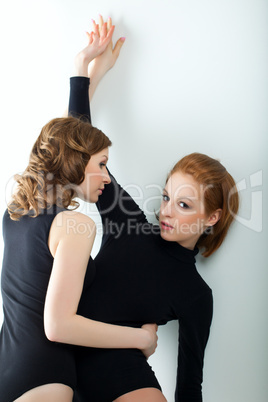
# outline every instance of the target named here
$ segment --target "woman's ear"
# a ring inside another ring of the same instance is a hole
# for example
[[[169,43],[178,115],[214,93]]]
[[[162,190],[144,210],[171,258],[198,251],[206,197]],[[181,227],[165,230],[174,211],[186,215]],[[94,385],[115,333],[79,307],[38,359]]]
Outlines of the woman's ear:
[[[207,228],[208,227],[213,226],[220,220],[222,213],[222,209],[218,209],[212,213],[209,217],[206,223]]]

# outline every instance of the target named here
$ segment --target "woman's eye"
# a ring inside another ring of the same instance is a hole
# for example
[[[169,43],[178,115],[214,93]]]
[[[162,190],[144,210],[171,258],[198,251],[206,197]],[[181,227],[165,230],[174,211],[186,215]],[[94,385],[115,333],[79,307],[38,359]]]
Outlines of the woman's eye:
[[[169,201],[169,197],[165,194],[162,194],[162,197],[163,201],[169,202],[167,201]]]
[[[185,202],[180,201],[179,204],[180,207],[184,209],[188,209],[189,208],[189,204],[188,206]]]
[[[100,166],[101,168],[105,166],[106,166],[106,164],[102,162],[101,161]]]

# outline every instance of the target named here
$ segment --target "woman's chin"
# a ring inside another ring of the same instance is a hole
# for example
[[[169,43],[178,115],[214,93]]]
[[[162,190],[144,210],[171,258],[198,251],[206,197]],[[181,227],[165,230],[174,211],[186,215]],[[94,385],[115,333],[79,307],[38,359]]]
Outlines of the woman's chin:
[[[161,229],[160,234],[162,238],[163,239],[167,241],[174,241],[172,237],[173,237],[171,233]]]

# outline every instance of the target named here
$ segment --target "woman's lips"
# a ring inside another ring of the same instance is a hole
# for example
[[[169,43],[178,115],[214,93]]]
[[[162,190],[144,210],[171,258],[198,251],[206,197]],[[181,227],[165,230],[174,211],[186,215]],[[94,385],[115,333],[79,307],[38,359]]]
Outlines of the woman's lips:
[[[174,229],[173,226],[172,226],[166,222],[162,221],[161,222],[161,228],[164,230],[170,230]]]

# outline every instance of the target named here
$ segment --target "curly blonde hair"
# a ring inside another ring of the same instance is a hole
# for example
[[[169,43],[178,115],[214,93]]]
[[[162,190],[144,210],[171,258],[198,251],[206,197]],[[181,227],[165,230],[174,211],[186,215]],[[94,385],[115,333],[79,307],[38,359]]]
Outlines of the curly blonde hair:
[[[74,117],[67,117],[65,118],[56,118],[47,123],[42,129],[40,134],[35,143],[30,154],[29,163],[23,174],[15,176],[17,187],[8,206],[8,211],[12,220],[19,220],[21,216],[26,215],[30,212],[32,217],[38,216],[41,210],[50,208],[54,204],[66,208],[70,206],[77,208],[80,204],[73,199],[76,195],[75,186],[81,184],[84,179],[86,166],[91,156],[110,146],[111,142],[107,136],[101,131],[91,125],[90,123]]]

